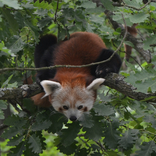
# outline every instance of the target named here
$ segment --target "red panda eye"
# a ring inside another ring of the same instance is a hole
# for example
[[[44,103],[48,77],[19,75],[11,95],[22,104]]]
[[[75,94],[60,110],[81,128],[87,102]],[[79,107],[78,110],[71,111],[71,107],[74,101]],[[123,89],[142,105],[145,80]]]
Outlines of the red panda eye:
[[[69,110],[67,109],[70,108],[64,105],[63,107],[65,110]]]
[[[79,110],[83,108],[84,107],[81,105],[76,108]]]

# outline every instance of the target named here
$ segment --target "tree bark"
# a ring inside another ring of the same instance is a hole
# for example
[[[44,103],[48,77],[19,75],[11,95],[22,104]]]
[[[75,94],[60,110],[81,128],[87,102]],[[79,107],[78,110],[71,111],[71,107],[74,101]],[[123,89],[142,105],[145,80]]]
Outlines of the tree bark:
[[[114,73],[110,73],[104,78],[106,79],[104,83],[104,85],[105,85],[113,89],[115,89],[125,95],[131,98],[139,101],[144,100],[148,98],[150,98],[149,99],[145,101],[152,102],[156,102],[156,93],[147,93],[137,92],[135,87],[134,87],[130,84],[124,81],[124,77],[118,74]],[[30,97],[35,95],[43,91],[39,85],[35,83],[31,85],[24,85],[19,88],[12,89],[14,88],[8,89],[10,88],[2,89],[0,91],[0,100],[14,100],[18,101],[21,99],[26,98],[30,98]]]

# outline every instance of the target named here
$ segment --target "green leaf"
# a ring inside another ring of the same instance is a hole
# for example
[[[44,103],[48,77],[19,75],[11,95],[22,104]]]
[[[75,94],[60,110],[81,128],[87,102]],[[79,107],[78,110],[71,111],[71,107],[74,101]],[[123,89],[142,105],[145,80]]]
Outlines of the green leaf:
[[[98,93],[98,95],[100,99],[100,101],[102,101],[106,103],[109,102],[111,102],[112,99],[111,96],[107,95],[109,96],[104,95],[103,90],[106,90],[104,89],[102,90],[98,90],[98,92],[102,91],[100,92],[102,93]],[[98,103],[100,102],[98,101],[97,101]],[[101,88],[101,87],[100,86],[100,88]],[[95,104],[96,104],[96,103],[95,102]]]
[[[79,120],[83,127],[89,128],[93,127],[94,123],[95,122],[91,119],[93,118],[90,114],[84,113],[83,114],[79,119]]]
[[[23,109],[25,109],[29,111],[30,113],[34,114],[35,113],[37,108],[36,107],[31,99],[23,99],[22,101],[23,105]]]
[[[134,47],[133,43],[129,41],[124,41],[125,44],[130,46],[133,47]]]
[[[114,6],[113,6],[111,1],[109,0],[100,0],[104,7],[108,10],[114,11],[113,10],[115,9]]]
[[[21,6],[26,9],[34,9],[34,8],[33,4],[29,4],[32,2],[28,2],[26,3],[22,3]]]
[[[144,20],[148,20],[146,19],[151,15],[147,14],[146,14],[143,12],[139,13],[133,15],[130,15],[129,18],[132,23],[140,23],[146,21]]]
[[[82,156],[87,156],[89,153],[87,149],[86,148],[82,148],[77,151],[77,155]]]
[[[0,100],[0,111],[2,109],[3,110],[7,109],[7,105],[6,101]]]
[[[139,2],[138,4],[136,0],[124,0],[124,3],[126,3],[126,5],[131,6],[135,8],[140,8],[141,6],[140,7]]]
[[[128,149],[133,147],[133,143],[134,145],[135,143],[138,138],[138,137],[137,135],[139,131],[135,129],[130,129],[128,130],[123,134],[122,135],[121,139],[120,137],[118,144],[119,142],[119,146],[125,149]]]
[[[101,153],[97,152],[93,152],[95,153],[91,154],[91,156],[102,156]]]
[[[11,52],[15,54],[24,48],[24,43],[21,38],[22,37],[16,36],[15,35],[11,38],[10,39],[10,40],[8,44],[7,43],[7,48],[11,50]]]
[[[60,136],[62,145],[66,147],[70,145],[74,142],[74,140],[76,137],[80,129],[80,126],[78,122],[73,122],[72,124],[68,124],[66,125],[67,129],[63,129],[62,131],[62,135]]]
[[[45,18],[39,21],[37,25],[39,26],[40,30],[41,30],[47,25],[50,23],[51,23],[52,19],[51,17],[45,17]]]
[[[25,24],[29,29],[36,42],[39,42],[39,35],[38,30],[39,32],[38,28],[33,25],[33,24],[26,20],[25,23]]]
[[[90,15],[90,21],[94,22],[94,23],[102,25],[104,21],[104,18],[102,17],[97,16],[99,15]]]
[[[74,153],[76,151],[74,150],[78,148],[77,147],[76,143],[78,142],[74,141],[70,146],[64,146],[61,144],[58,145],[58,149],[61,150],[59,151],[67,155],[70,155]]]
[[[103,104],[105,103],[95,103],[93,107],[93,108],[97,114],[98,113],[100,115],[104,116],[108,116],[114,114],[115,112],[112,106],[108,105]]]
[[[67,123],[68,120],[64,115],[59,113],[54,113],[56,114],[51,115],[50,120],[52,122],[51,126],[47,129],[50,134],[50,132],[54,133],[58,133],[60,130],[61,132],[61,130],[63,126],[63,124]]]
[[[5,125],[12,126],[14,126],[20,129],[20,128],[26,124],[27,120],[26,119],[16,115],[11,115],[13,116],[8,116],[10,117],[6,118],[5,122],[4,120]]]
[[[21,156],[23,152],[25,149],[25,144],[26,143],[22,142],[18,145],[14,147],[16,148],[12,148],[9,153],[8,156]]]
[[[30,145],[29,149],[30,147],[34,153],[41,153],[42,151],[41,141],[40,141],[39,137],[38,137],[34,134],[29,136],[29,141],[28,142]]]
[[[81,6],[87,9],[90,8],[95,8],[96,7],[96,3],[94,3],[91,1],[86,1],[82,2]]]
[[[148,122],[146,123],[151,123],[152,125],[151,126],[156,129],[156,120],[154,116],[152,115],[148,115],[144,117],[144,121]]]
[[[6,87],[11,79],[12,79],[13,75],[10,75],[8,79],[3,83],[1,88],[2,88]]]
[[[26,143],[25,148],[26,148],[23,153],[23,156],[39,156],[39,154],[37,153],[32,152],[32,149],[28,148],[30,147],[30,144],[28,143]]]
[[[47,2],[43,1],[40,3],[40,0],[38,0],[34,3],[33,4],[34,6],[40,8],[47,9],[48,10],[53,9],[52,5]]]
[[[20,143],[21,143],[24,137],[25,136],[19,136],[21,135],[17,136],[13,137],[15,138],[10,139],[7,145],[8,146],[16,146]]]
[[[34,123],[31,128],[32,131],[38,131],[46,129],[48,129],[52,123],[50,122],[52,121],[46,120],[45,121],[37,122]]]
[[[119,135],[119,131],[117,131],[117,129],[119,126],[119,122],[118,121],[114,119],[112,122],[108,123],[106,128],[105,129],[104,135],[105,137],[104,141],[107,146],[111,149],[116,149],[118,145]]]
[[[6,139],[10,139],[18,134],[22,134],[24,130],[21,128],[12,127],[5,129],[2,135],[2,138]]]
[[[39,16],[46,16],[48,14],[48,10],[46,9],[42,9],[42,8],[37,10],[33,13]]]
[[[52,123],[49,119],[47,115],[47,113],[49,113],[48,109],[47,112],[45,109],[43,112],[39,112],[39,114],[37,114],[37,115],[34,122],[31,127],[31,130],[34,131],[40,131],[44,129],[48,129],[51,125]]]
[[[114,151],[107,151],[107,154],[110,156],[117,156],[118,154],[118,152]]]
[[[86,11],[88,14],[98,14],[103,13],[104,9],[101,7],[98,7],[94,8],[87,8]]]
[[[4,5],[8,5],[8,6],[13,8],[16,9],[22,9],[19,4],[18,1],[19,0],[6,0],[8,1],[4,0],[0,0]]]
[[[3,15],[8,22],[10,27],[11,27],[11,31],[12,30],[14,34],[17,34],[19,27],[18,29],[18,24],[16,20],[15,20],[13,15],[11,14],[10,10],[4,9],[4,8],[0,11],[2,11]]]
[[[150,37],[148,39],[147,37],[145,41],[143,41],[144,45],[144,49],[146,50],[150,48],[150,44],[151,45],[156,43],[156,35],[150,35]]]
[[[11,54],[9,50],[9,49],[6,48],[4,44],[4,42],[3,42],[1,43],[0,44],[0,52],[1,50],[0,56],[9,54],[10,56]],[[3,52],[5,53],[2,53]]]
[[[156,90],[155,88],[156,80],[155,82],[156,76],[156,71],[152,69],[148,70],[143,70],[139,72],[140,71],[134,72],[136,73],[131,73],[130,76],[129,75],[126,79],[125,77],[125,81],[131,84],[138,89],[136,90],[144,93],[148,93],[147,92],[149,88],[149,87],[153,90],[151,91],[155,91]]]
[[[154,141],[149,141],[151,142],[143,142],[142,146],[141,144],[140,147],[141,149],[137,152],[136,152],[135,156],[151,156],[151,154],[155,151],[156,153],[156,145]]]
[[[98,141],[101,137],[102,135],[103,137],[103,132],[104,130],[102,122],[99,121],[99,118],[102,119],[99,117],[94,117],[94,125],[90,128],[83,127],[83,131],[86,131],[85,136],[85,138],[87,138],[91,139],[95,141]]]

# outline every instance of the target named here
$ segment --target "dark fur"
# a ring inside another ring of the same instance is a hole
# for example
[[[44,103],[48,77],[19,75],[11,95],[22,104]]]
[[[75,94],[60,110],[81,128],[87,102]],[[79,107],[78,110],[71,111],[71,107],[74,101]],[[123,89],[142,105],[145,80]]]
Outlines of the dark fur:
[[[44,67],[48,67],[53,65],[53,52],[55,48],[57,45],[57,40],[56,36],[49,34],[44,36],[40,39],[40,41],[36,46],[34,56],[35,64],[36,68]],[[55,73],[56,73],[56,69],[51,69],[49,70],[42,70],[37,72],[37,81],[39,82],[43,80],[47,80],[54,77]]]
[[[95,75],[95,77],[97,77],[100,78],[98,77],[104,78],[107,74],[112,72],[114,73],[118,73],[120,69],[122,63],[120,58],[118,54],[115,53],[113,57],[112,56],[111,60],[105,63],[100,64],[96,66]],[[103,49],[99,57],[96,62],[102,61],[108,59],[114,52],[113,50],[107,49]]]

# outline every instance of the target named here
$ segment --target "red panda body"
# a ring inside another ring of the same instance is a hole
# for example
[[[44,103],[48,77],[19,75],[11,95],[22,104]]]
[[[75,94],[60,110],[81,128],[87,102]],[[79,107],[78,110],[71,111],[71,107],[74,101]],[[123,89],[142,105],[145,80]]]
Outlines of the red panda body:
[[[60,44],[58,48],[56,48],[54,52],[56,56],[55,55],[54,65],[83,65],[91,63],[96,61],[100,54],[103,48],[107,48],[106,47],[102,40],[98,35],[90,33],[84,32],[80,32],[76,33],[73,33],[70,38],[70,40],[65,41],[61,44]],[[56,74],[54,78],[63,84],[70,83],[67,85],[80,85],[85,86],[87,78],[92,77],[91,72],[91,68],[89,67],[85,67],[81,68],[58,68]],[[80,39],[81,37],[81,41]]]
[[[81,117],[84,112],[88,112],[92,107],[96,98],[96,91],[100,85],[104,82],[104,78],[108,73],[113,72],[118,73],[121,66],[121,59],[116,53],[111,60],[105,63],[97,65],[79,68],[66,68],[64,67],[47,70],[42,71],[38,71],[37,75],[37,79],[41,84],[45,92],[44,98],[40,99],[43,93],[38,94],[32,98],[35,104],[43,106],[47,106],[51,105],[58,111],[64,114],[68,118],[73,121],[74,121]],[[46,35],[41,38],[39,43],[36,47],[35,54],[35,67],[41,67],[57,65],[83,65],[100,61],[107,59],[113,54],[112,50],[107,49],[101,38],[97,35],[92,33],[84,32],[77,32],[70,35],[70,39],[68,41],[67,39],[58,43],[56,37],[53,35]]]
[[[67,64],[78,65],[88,64],[94,62],[99,56],[102,50],[102,49],[106,48],[106,47],[102,40],[98,35],[90,33],[84,32],[85,33],[80,32],[82,33],[76,33],[72,34],[69,40],[65,41],[61,44],[59,46],[56,50],[57,51],[56,54],[57,56],[54,62],[54,64],[69,65]],[[70,69],[74,70],[76,69],[72,68]],[[84,70],[82,67],[80,70]],[[78,38],[77,36],[78,34]]]

